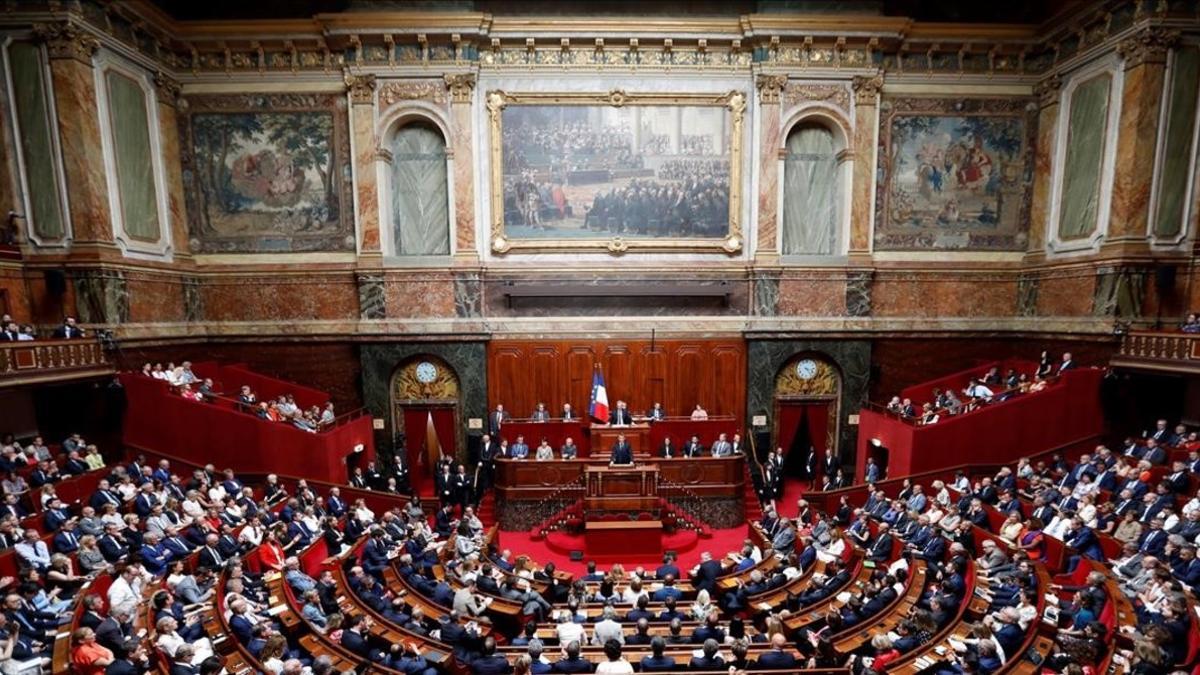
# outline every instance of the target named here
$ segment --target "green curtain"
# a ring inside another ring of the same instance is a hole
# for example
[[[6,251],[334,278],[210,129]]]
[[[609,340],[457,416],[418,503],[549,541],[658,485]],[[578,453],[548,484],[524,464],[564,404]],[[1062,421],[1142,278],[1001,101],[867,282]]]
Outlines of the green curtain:
[[[1112,75],[1104,74],[1081,83],[1072,93],[1068,120],[1067,143],[1060,203],[1059,224],[1059,239],[1072,240],[1086,238],[1096,230],[1098,223],[1101,172],[1107,127],[1108,106]]]
[[[136,81],[111,70],[107,75],[110,120],[116,165],[123,229],[132,238],[145,241],[157,241],[160,237],[160,227],[153,167],[149,119],[145,92]]]
[[[838,241],[841,183],[836,156],[837,151],[831,131],[819,125],[805,125],[794,130],[788,136],[784,166],[784,179],[782,249],[785,255],[832,255],[836,250]]]
[[[1189,170],[1195,151],[1193,141],[1196,119],[1198,87],[1200,83],[1200,48],[1192,45],[1175,50],[1169,91],[1167,101],[1167,119],[1159,177],[1158,207],[1154,223],[1154,233],[1160,237],[1174,237],[1182,231],[1188,187]]]
[[[40,47],[26,42],[14,42],[8,48],[19,134],[20,151],[25,171],[24,182],[29,198],[30,210],[28,223],[34,233],[42,240],[59,240],[65,235],[65,228],[58,175],[55,167],[50,114],[43,59]]]
[[[439,131],[420,125],[408,125],[397,131],[392,144],[392,207],[395,254],[405,256],[449,255],[450,251],[447,171],[445,142]]]

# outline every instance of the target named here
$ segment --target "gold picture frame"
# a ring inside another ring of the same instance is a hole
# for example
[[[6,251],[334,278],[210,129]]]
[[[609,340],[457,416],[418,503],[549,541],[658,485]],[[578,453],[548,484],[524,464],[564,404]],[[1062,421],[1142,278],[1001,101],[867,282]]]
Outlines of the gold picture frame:
[[[718,253],[732,256],[742,251],[744,240],[741,218],[742,204],[742,154],[744,117],[748,101],[745,92],[734,90],[721,94],[686,93],[678,94],[650,93],[628,93],[618,88],[605,93],[518,93],[495,90],[487,91],[485,102],[490,122],[491,208],[490,248],[496,255],[519,251],[535,252],[604,251],[617,256],[631,251],[652,252],[687,252]],[[664,106],[719,107],[729,110],[729,225],[724,237],[652,238],[631,238],[619,236],[571,239],[514,238],[507,235],[505,221],[504,168],[502,114],[505,108],[513,105],[606,106],[619,108],[627,106]]]

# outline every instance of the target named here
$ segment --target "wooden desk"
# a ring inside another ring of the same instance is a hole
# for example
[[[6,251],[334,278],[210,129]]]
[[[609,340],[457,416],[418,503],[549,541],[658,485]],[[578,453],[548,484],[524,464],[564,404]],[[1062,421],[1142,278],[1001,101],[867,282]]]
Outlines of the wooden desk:
[[[585,497],[584,471],[590,466],[608,466],[606,459],[552,460],[546,461],[496,459],[495,482],[497,513],[502,528],[526,530],[568,504]],[[711,503],[712,513],[706,515],[706,520],[718,527],[733,527],[743,521],[743,492],[745,488],[745,456],[674,458],[653,460],[659,471],[658,495],[669,501],[685,488],[688,496],[700,497],[706,505]]]
[[[659,468],[657,464],[616,466],[588,466],[584,468],[585,491],[584,509],[588,512],[605,511],[650,512],[658,518],[658,482]]]
[[[646,423],[637,423],[627,426],[613,426],[597,424],[593,424],[590,429],[590,437],[591,457],[606,458],[610,457],[612,448],[617,441],[618,436],[624,435],[629,444],[633,454],[649,454],[652,450],[650,442],[650,425]]]
[[[662,552],[662,522],[658,520],[639,520],[637,521],[588,521],[585,526],[585,543],[587,555],[591,557],[601,557],[617,555],[634,556],[660,556]]]

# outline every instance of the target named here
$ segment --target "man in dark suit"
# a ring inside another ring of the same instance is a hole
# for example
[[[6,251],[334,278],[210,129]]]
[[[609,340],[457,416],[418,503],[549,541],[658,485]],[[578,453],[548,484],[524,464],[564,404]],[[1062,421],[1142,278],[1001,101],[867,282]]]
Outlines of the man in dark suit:
[[[866,554],[868,559],[877,562],[885,561],[890,559],[893,546],[893,538],[889,531],[889,526],[885,523],[880,523],[878,527],[878,533],[874,540],[868,548]]]
[[[717,577],[721,575],[722,571],[721,564],[713,559],[710,552],[706,551],[701,554],[701,562],[695,569],[692,575],[692,587],[698,590],[704,589],[711,593],[715,592]]]
[[[798,665],[794,655],[784,650],[786,646],[786,639],[781,633],[776,633],[771,638],[772,650],[761,655],[758,659],[757,668],[764,670],[790,670],[797,669]]]
[[[67,316],[64,321],[63,325],[56,329],[53,333],[53,337],[59,339],[73,339],[85,337],[83,329],[78,326],[75,317]]]
[[[609,423],[613,425],[624,426],[632,424],[632,417],[624,401],[618,400],[614,408],[611,412],[609,418]]]
[[[554,663],[553,667],[553,671],[557,673],[591,673],[593,669],[591,662],[580,657],[580,646],[578,641],[572,641],[564,648],[565,657]]]
[[[503,426],[510,418],[508,414],[505,410],[503,404],[497,404],[495,409],[489,416],[489,434],[494,437],[499,437]]]
[[[1066,352],[1062,355],[1062,359],[1057,372],[1059,375],[1075,368],[1076,364],[1073,360],[1072,354],[1070,352]]]
[[[669,436],[664,438],[663,442],[660,446],[658,453],[660,457],[667,458],[672,458],[681,456],[681,451],[676,447],[673,444]]]
[[[655,576],[659,579],[664,579],[669,576],[673,577],[677,579],[680,577],[680,570],[675,564],[675,556],[669,553],[664,555],[663,560],[663,564],[656,569]]]
[[[651,655],[643,657],[640,663],[640,668],[641,672],[672,672],[676,670],[676,663],[674,658],[664,655],[666,644],[665,640],[660,636],[656,636],[650,641],[651,651]]]
[[[714,611],[705,618],[704,623],[695,629],[692,636],[691,641],[697,644],[706,644],[709,640],[717,644],[722,643],[725,638],[725,631],[718,626],[718,614]]]
[[[496,646],[494,637],[489,636],[484,639],[481,655],[471,663],[471,670],[474,675],[503,675],[513,671],[506,657],[496,653]]]
[[[610,464],[617,465],[628,465],[633,464],[633,456],[630,444],[626,439],[624,434],[620,434],[612,447]]]
[[[1141,458],[1155,465],[1162,465],[1166,463],[1167,458],[1167,454],[1164,448],[1159,443],[1152,438],[1146,440],[1146,447]]]
[[[689,670],[702,671],[715,671],[724,669],[724,659],[717,654],[719,647],[718,641],[714,639],[708,639],[704,641],[702,649],[703,656],[694,656],[689,663]]]
[[[683,456],[688,457],[697,457],[702,456],[704,452],[704,448],[700,442],[698,436],[693,435],[688,443],[684,447],[683,452]]]

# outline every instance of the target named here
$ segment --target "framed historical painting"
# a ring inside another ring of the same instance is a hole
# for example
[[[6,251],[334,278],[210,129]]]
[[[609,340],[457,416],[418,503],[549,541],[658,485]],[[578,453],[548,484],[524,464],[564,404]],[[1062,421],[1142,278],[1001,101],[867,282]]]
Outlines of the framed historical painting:
[[[722,94],[636,94],[616,90],[605,93],[515,93],[491,90],[485,98],[491,126],[491,249],[500,254],[515,250],[544,251],[601,250],[616,254],[633,251],[738,253],[743,245],[741,221],[741,149],[746,96],[737,90]]]

